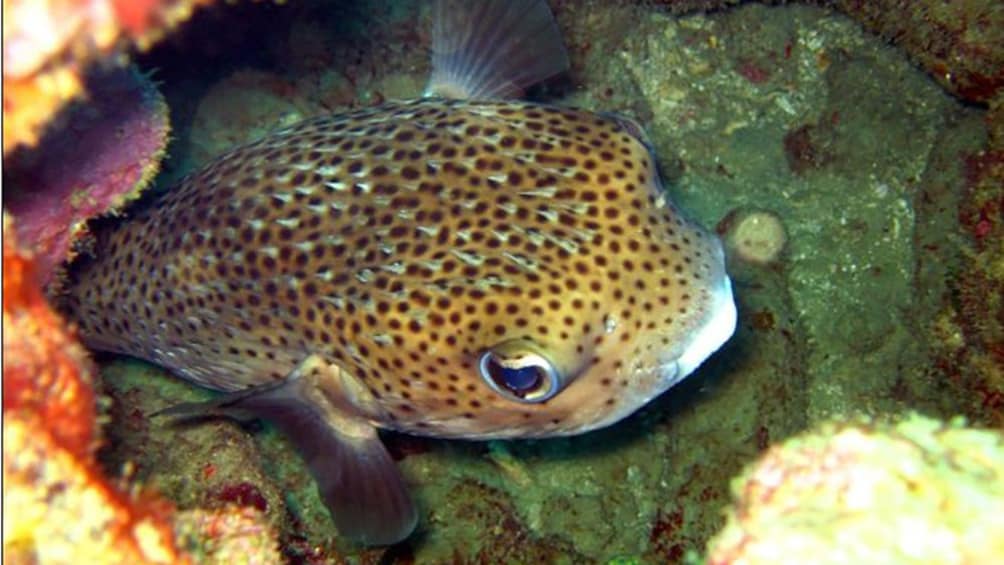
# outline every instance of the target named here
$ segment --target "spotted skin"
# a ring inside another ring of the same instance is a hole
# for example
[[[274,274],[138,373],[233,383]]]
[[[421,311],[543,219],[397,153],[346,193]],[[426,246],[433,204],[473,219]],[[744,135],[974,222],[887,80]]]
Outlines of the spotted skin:
[[[364,417],[377,426],[427,435],[480,438],[571,434],[606,425],[627,415],[673,384],[665,366],[710,314],[713,283],[724,278],[719,241],[685,219],[664,196],[650,152],[623,121],[583,111],[515,101],[482,102],[425,98],[305,121],[230,152],[189,177],[154,204],[99,236],[94,260],[79,266],[66,304],[89,346],[148,359],[204,386],[229,392],[285,378],[307,355],[318,354],[351,374],[372,397]],[[572,382],[552,399],[536,405],[516,402],[492,391],[477,372],[477,355],[496,344],[519,337],[533,341]]]

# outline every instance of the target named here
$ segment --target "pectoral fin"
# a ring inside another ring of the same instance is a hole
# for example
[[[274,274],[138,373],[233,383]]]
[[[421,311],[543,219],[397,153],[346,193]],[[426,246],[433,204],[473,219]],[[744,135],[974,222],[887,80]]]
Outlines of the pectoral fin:
[[[181,405],[167,410],[162,414],[186,417],[217,415],[244,419],[250,416],[265,418],[272,422],[293,441],[314,477],[320,493],[341,533],[364,544],[383,545],[395,543],[409,536],[417,523],[417,514],[398,469],[377,435],[376,429],[365,419],[352,411],[345,397],[358,392],[349,383],[355,381],[336,366],[313,354],[306,359],[282,382],[226,395],[206,403]]]

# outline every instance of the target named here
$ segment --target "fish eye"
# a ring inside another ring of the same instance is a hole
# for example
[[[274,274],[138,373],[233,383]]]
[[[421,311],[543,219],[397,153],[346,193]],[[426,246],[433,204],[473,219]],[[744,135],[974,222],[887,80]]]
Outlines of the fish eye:
[[[561,380],[557,369],[543,355],[531,350],[519,350],[510,342],[481,353],[478,363],[481,378],[496,392],[511,400],[524,403],[541,403],[551,398],[561,389]]]

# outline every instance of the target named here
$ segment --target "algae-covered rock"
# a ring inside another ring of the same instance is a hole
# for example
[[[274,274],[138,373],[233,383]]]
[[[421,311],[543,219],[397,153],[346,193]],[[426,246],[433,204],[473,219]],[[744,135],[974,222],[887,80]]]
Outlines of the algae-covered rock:
[[[289,125],[317,113],[318,109],[302,99],[289,81],[278,75],[259,71],[246,70],[237,72],[213,85],[201,99],[195,114],[191,135],[193,165],[202,166],[211,159],[240,144],[254,140],[283,125]]]
[[[109,441],[101,454],[103,463],[110,469],[130,468],[131,480],[141,482],[170,498],[182,510],[198,509],[219,510],[229,506],[248,507],[260,512],[264,521],[274,527],[283,520],[286,510],[283,494],[278,485],[266,478],[261,464],[265,458],[252,437],[233,421],[219,419],[196,422],[175,421],[171,418],[154,416],[155,412],[168,408],[179,402],[205,400],[210,393],[168,376],[154,366],[131,360],[107,365],[102,372],[104,390],[110,400],[109,415],[115,423],[107,431]]]
[[[870,30],[890,40],[903,49],[932,77],[954,94],[966,100],[986,103],[999,94],[1004,83],[1004,8],[998,0],[976,0],[949,2],[938,0],[905,1],[899,0],[808,0],[804,3],[832,7],[845,13]],[[677,15],[699,11],[718,10],[738,4],[743,0],[636,0],[642,4],[657,4]],[[764,3],[785,3],[778,0],[765,0]]]

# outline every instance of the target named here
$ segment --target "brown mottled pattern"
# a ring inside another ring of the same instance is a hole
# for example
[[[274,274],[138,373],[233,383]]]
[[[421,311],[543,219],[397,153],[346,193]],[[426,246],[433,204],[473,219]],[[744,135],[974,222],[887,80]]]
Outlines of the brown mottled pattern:
[[[709,237],[663,198],[650,152],[616,120],[581,111],[516,102],[481,102],[421,99],[306,121],[234,150],[188,178],[154,205],[100,236],[96,260],[78,269],[68,305],[90,346],[150,359],[201,385],[231,391],[285,377],[308,353],[319,353],[360,379],[384,411],[367,415],[382,427],[447,436],[496,437],[575,433],[612,422],[662,390],[658,366],[673,356],[681,337],[704,319],[709,292],[704,281],[721,276]],[[547,402],[527,405],[501,397],[482,382],[475,365],[478,352],[513,337],[533,339],[564,374],[577,375],[571,385]]]

